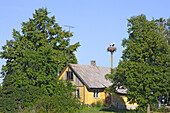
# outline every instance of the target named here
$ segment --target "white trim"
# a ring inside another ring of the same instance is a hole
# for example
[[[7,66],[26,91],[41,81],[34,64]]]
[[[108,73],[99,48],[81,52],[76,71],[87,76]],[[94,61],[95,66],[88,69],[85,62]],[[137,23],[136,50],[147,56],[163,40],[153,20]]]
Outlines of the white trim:
[[[100,98],[100,90],[98,89],[93,89],[93,98]]]
[[[80,98],[80,89],[78,87],[76,90],[76,98],[79,98]],[[77,90],[79,93],[79,97],[78,97]]]

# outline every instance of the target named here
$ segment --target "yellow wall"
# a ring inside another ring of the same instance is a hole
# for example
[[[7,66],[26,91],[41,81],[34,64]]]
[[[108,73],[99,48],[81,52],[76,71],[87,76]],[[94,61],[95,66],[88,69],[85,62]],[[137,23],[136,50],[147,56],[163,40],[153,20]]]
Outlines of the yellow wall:
[[[60,80],[61,79],[66,80],[66,78],[65,73],[66,75],[66,70],[68,70],[68,65],[63,72],[62,72],[58,78]]]
[[[79,80],[75,74],[74,72],[73,75],[73,81],[69,81],[73,84],[71,85],[78,86],[83,86],[83,83]],[[69,71],[71,71],[71,69],[67,66],[64,71],[60,74],[59,79],[67,80],[66,76],[66,72]]]
[[[126,96],[121,96],[125,103],[126,107],[126,109],[130,109],[128,110],[132,109],[136,109],[138,106],[138,104],[137,103],[131,104],[130,105],[128,101],[127,103],[128,100]]]
[[[123,101],[124,99],[125,105],[135,105],[137,106],[137,103],[131,104],[129,104],[128,100],[126,96],[119,96],[122,97]]]
[[[87,89],[86,85],[85,88],[85,104],[90,104],[94,103],[92,102],[97,103],[97,101],[101,101],[104,105],[105,99],[105,94],[104,89],[99,89],[99,98],[94,98],[93,95],[93,89]]]
[[[126,95],[118,94],[112,94],[111,98],[112,96],[111,100],[111,104],[116,107],[121,108],[127,107],[125,108],[127,109],[136,109],[137,105],[138,107],[137,103],[131,104],[129,103]]]
[[[84,86],[78,86],[80,87],[76,87],[77,90],[78,88],[80,92],[79,93],[80,97],[80,101],[83,102],[84,102]]]
[[[100,90],[99,93],[99,97],[101,98],[94,98],[93,95],[93,89],[90,90],[89,91],[85,85],[83,87],[79,86],[81,87],[76,87],[76,89],[79,89],[80,93],[80,101],[85,103],[86,104],[90,104],[94,103],[92,102],[97,103],[97,101],[101,101],[104,105],[105,99],[105,94],[104,89],[98,89]]]

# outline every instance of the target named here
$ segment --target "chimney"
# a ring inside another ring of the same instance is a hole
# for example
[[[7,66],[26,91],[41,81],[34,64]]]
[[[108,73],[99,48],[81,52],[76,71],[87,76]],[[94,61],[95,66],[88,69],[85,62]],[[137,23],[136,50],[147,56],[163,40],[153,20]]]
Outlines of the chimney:
[[[91,61],[91,66],[96,66],[96,61],[94,60]]]

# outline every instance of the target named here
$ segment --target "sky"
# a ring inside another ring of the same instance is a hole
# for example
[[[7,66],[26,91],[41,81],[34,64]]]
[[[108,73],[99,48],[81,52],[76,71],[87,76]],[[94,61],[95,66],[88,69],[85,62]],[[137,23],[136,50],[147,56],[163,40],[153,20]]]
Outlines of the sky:
[[[21,24],[23,22],[27,22],[32,16],[36,9],[43,8],[47,8],[48,12],[51,12],[50,17],[54,15],[58,24],[65,30],[69,30],[66,26],[65,28],[64,25],[69,25],[75,27],[70,29],[74,36],[71,39],[71,45],[79,41],[81,45],[75,53],[79,64],[86,65],[90,65],[90,60],[95,60],[97,66],[107,67],[111,67],[111,56],[109,52],[107,52],[107,48],[111,43],[115,42],[115,47],[117,47],[117,51],[113,54],[113,67],[116,67],[121,59],[123,49],[126,49],[121,46],[123,38],[128,38],[127,29],[128,31],[127,23],[127,19],[130,19],[130,17],[145,14],[148,20],[150,20],[154,17],[155,19],[162,18],[167,19],[170,17],[169,13],[170,9],[170,0],[0,0],[0,16],[1,14],[0,23],[0,51],[2,51],[2,46],[5,45],[7,40],[13,40],[12,32],[13,28],[20,32],[22,27]],[[0,70],[2,67],[2,65],[5,65],[5,59],[0,59]],[[0,83],[2,83],[3,79],[0,79]]]

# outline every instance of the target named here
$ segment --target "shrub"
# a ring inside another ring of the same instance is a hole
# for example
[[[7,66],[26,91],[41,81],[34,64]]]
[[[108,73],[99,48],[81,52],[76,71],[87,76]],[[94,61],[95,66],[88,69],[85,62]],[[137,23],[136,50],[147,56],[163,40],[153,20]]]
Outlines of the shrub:
[[[157,112],[168,112],[169,111],[168,108],[165,107],[165,105],[162,105],[158,110],[157,108]]]
[[[102,105],[101,101],[97,101],[96,107],[97,106],[98,107],[102,107]]]
[[[31,106],[33,106],[35,101],[39,98],[41,98],[41,96],[45,94],[44,90],[40,88],[36,87],[32,87],[34,86],[28,88],[24,87],[20,88],[10,87],[5,88],[2,90],[1,91],[0,98],[1,96],[0,101],[0,111],[7,112],[17,112],[28,109],[31,109]]]
[[[49,112],[52,113],[70,113],[75,112],[81,109],[83,109],[84,105],[85,104],[81,104],[80,101],[75,98],[73,98],[72,93],[75,90],[72,88],[72,84],[70,82],[62,81],[56,81],[53,88],[53,95],[52,93],[48,93],[46,89],[33,86],[28,88],[24,87],[21,88],[9,87],[6,89],[0,90],[0,111],[5,112],[13,112],[11,113],[20,112],[31,112],[35,111],[37,113]]]
[[[91,104],[93,108],[94,107],[96,106],[94,102]]]

